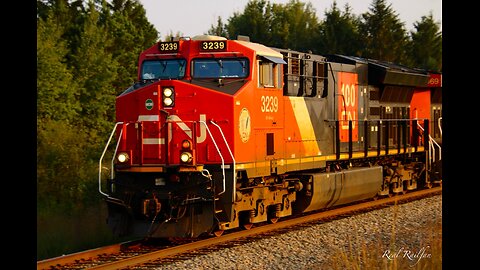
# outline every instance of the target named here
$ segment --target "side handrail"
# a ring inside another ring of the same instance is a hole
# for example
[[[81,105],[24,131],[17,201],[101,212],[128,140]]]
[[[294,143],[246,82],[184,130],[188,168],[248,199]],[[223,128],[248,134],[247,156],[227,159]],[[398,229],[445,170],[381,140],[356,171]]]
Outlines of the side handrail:
[[[217,144],[208,127],[206,122],[201,120],[198,122],[204,124],[209,135],[212,140],[217,151],[221,158],[222,162],[222,167],[223,181],[223,185],[222,192],[218,193],[218,195],[223,194],[225,191],[225,175],[224,160],[223,156],[221,153]]]
[[[102,162],[105,154],[116,130],[118,125],[123,124],[123,122],[117,122],[114,127],[112,131],[105,147],[99,161],[99,178],[98,182],[99,186],[99,193],[103,195],[109,197],[109,195],[101,190],[101,184],[102,166]],[[115,157],[116,152],[118,148],[120,140],[117,143],[115,150],[115,152],[113,156]],[[113,159],[112,161],[112,177],[113,175]],[[120,134],[120,138],[123,131],[123,129]]]
[[[225,144],[226,145],[232,159],[233,163],[233,201],[235,201],[236,189],[236,162],[233,154],[225,137],[223,131],[219,125],[217,124],[212,120],[209,121],[218,128],[221,134]]]
[[[438,147],[439,151],[439,160],[441,160],[441,146],[435,141],[433,137],[429,134],[429,149],[431,149],[432,153],[432,155],[430,155],[430,160],[431,158],[433,162],[437,161],[435,159],[435,149],[434,145],[436,145]],[[424,132],[424,128],[417,122],[417,126]]]
[[[442,120],[442,117],[439,117],[438,122],[439,132],[440,130],[440,135],[443,136],[442,133],[442,122],[441,124]]]

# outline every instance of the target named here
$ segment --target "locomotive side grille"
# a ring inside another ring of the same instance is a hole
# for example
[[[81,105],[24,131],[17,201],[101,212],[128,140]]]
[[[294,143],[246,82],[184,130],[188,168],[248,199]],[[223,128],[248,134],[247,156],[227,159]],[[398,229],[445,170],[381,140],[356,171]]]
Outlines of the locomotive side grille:
[[[295,74],[296,75],[300,74],[300,64],[299,55],[297,54],[292,54],[291,59],[291,74]]]
[[[380,107],[370,107],[370,115],[380,115]]]

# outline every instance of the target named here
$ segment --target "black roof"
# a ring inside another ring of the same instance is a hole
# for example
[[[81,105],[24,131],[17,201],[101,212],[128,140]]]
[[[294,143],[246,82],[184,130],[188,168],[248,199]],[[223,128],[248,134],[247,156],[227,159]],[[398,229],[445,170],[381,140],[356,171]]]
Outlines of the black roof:
[[[378,85],[386,84],[391,85],[397,85],[419,87],[427,87],[428,80],[429,76],[428,71],[409,67],[391,62],[352,56],[348,56],[335,54],[327,56],[328,61],[350,64],[368,64],[368,80],[369,84]]]

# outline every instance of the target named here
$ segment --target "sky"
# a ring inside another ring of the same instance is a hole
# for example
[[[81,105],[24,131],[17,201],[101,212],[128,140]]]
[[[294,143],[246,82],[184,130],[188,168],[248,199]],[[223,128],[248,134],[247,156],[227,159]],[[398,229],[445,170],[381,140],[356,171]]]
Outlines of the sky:
[[[210,29],[212,25],[216,25],[219,15],[224,23],[232,16],[234,12],[242,12],[249,0],[138,0],[144,6],[148,20],[152,23],[160,34],[162,39],[172,31],[175,35],[178,31],[185,36],[191,37],[205,33]],[[440,23],[441,29],[442,15],[442,0],[387,0],[386,3],[391,4],[391,8],[395,11],[399,18],[405,25],[407,31],[414,30],[414,22],[420,21],[422,16],[428,16],[431,12],[435,21]],[[350,5],[353,14],[358,15],[368,12],[373,0],[336,0],[338,8],[343,12],[346,2]],[[300,0],[305,3],[310,2],[316,11],[317,17],[320,21],[324,19],[325,12],[331,9],[334,0]],[[269,0],[270,3],[278,3],[285,4],[290,0]]]

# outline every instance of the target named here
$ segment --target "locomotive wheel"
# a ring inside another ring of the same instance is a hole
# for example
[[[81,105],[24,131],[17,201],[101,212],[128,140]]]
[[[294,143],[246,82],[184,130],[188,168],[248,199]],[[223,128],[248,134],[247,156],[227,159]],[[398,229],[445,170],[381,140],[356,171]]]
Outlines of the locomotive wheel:
[[[212,233],[217,237],[220,237],[224,232],[224,230],[217,230]]]
[[[244,223],[246,224],[242,224],[242,228],[246,229],[244,230],[249,230],[253,227],[253,223]]]
[[[277,223],[277,222],[279,218],[277,217],[275,218],[271,218],[270,217],[269,222],[273,224]]]

